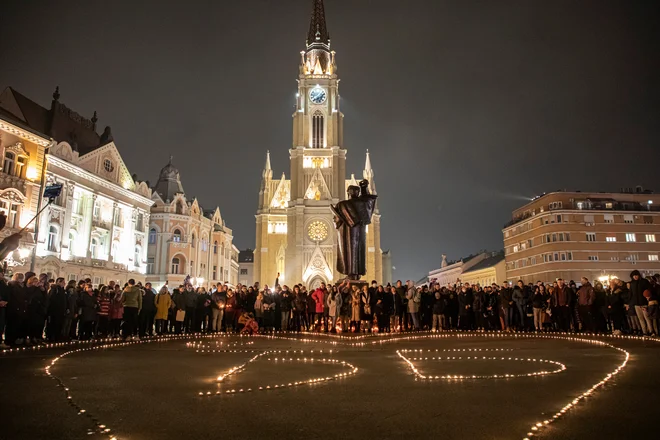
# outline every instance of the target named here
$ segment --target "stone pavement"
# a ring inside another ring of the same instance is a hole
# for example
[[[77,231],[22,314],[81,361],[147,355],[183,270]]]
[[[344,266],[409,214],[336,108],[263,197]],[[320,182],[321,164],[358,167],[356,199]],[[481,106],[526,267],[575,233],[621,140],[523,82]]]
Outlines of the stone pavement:
[[[247,337],[219,336],[166,340],[93,349],[87,344],[0,354],[0,386],[3,393],[1,439],[153,439],[264,438],[293,439],[311,438],[448,439],[583,439],[588,438],[611,439],[655,436],[654,422],[659,406],[660,342],[649,340],[605,337],[579,340],[573,337],[473,333],[464,335],[423,333],[415,335],[340,337],[311,334]],[[48,370],[44,368],[64,353]]]

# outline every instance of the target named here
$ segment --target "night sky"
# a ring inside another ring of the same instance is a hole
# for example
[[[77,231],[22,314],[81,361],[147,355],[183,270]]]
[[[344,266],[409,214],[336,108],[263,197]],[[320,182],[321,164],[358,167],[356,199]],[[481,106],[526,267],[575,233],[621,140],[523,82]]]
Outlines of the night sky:
[[[439,265],[444,252],[453,260],[482,249],[497,250],[503,246],[501,228],[515,209],[537,193],[559,189],[610,190],[639,185],[660,191],[660,73],[660,1],[557,1],[325,0],[326,15],[339,70],[349,172],[361,176],[366,148],[371,152],[382,217],[382,248],[393,252],[396,279],[419,278]],[[309,24],[313,0],[131,1],[47,1],[3,0],[0,18],[0,87],[10,86],[48,108],[55,85],[60,85],[61,102],[88,117],[98,110],[100,126],[110,125],[118,148],[132,173],[153,184],[172,153],[188,197],[197,197],[206,209],[218,204],[239,248],[254,247],[254,217],[266,150],[271,150],[274,177],[289,172],[288,154],[299,61]]]

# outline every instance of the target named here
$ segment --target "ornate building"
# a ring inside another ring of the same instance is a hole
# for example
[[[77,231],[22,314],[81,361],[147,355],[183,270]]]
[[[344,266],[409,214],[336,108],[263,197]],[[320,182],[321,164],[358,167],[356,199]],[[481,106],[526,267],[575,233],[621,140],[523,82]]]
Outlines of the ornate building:
[[[335,52],[330,50],[331,42],[326,24],[323,0],[315,0],[305,50],[301,52],[296,109],[293,115],[293,142],[290,151],[290,180],[284,174],[274,180],[268,152],[263,170],[256,221],[256,248],[254,252],[254,280],[264,284],[273,284],[279,272],[279,282],[302,283],[314,287],[323,281],[332,282],[343,277],[336,270],[336,237],[330,205],[345,199],[347,186],[358,183],[354,175],[346,180],[346,163],[347,151],[344,147],[343,134],[343,115],[340,110],[336,59]],[[382,252],[380,246],[380,215],[377,209],[367,230],[367,273],[364,279],[382,281]],[[370,180],[371,193],[377,193],[368,151],[362,177]]]
[[[131,278],[143,281],[146,268],[146,232],[151,204],[151,191],[146,183],[135,181],[125,165],[113,140],[109,126],[100,136],[96,131],[97,115],[88,120],[62,104],[57,89],[49,110],[8,87],[0,96],[0,145],[3,161],[0,196],[0,208],[8,214],[10,227],[3,230],[3,234],[8,234],[27,224],[36,215],[43,168],[46,184],[60,183],[64,186],[61,194],[40,216],[38,238],[34,239],[34,223],[27,229],[33,234],[27,234],[19,248],[8,262],[14,270],[24,272],[31,269],[30,253],[36,248],[35,272],[64,277],[69,280],[91,278],[95,284],[106,283],[111,280],[124,282]]]
[[[218,208],[205,212],[196,199],[187,200],[181,181],[179,171],[173,166],[171,158],[169,163],[161,170],[158,181],[153,189],[151,220],[149,227],[147,267],[147,279],[157,288],[167,283],[172,288],[182,284],[187,276],[191,277],[194,285],[209,287],[210,283],[226,282],[234,286],[238,281],[238,250],[232,243],[233,239],[232,230],[226,227]]]

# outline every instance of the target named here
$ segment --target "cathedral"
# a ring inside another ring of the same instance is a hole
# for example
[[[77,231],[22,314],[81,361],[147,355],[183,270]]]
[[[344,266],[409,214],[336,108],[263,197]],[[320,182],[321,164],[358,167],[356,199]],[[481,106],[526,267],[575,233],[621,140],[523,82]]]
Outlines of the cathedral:
[[[362,178],[370,180],[370,193],[377,194],[368,150],[361,176],[350,175],[347,179],[346,161],[348,152],[344,145],[343,118],[340,108],[339,82],[335,52],[331,50],[331,42],[326,23],[323,0],[315,0],[305,50],[301,52],[295,113],[293,115],[293,141],[290,151],[290,175],[273,176],[268,151],[262,177],[256,221],[256,247],[254,253],[254,279],[262,284],[273,285],[277,279],[280,284],[295,284],[301,282],[312,289],[322,282],[332,283],[345,277],[336,270],[337,253],[336,248],[337,238],[330,206],[346,198],[348,185],[357,185]],[[382,251],[380,245],[380,215],[377,208],[367,229],[367,273],[362,279],[383,282]]]

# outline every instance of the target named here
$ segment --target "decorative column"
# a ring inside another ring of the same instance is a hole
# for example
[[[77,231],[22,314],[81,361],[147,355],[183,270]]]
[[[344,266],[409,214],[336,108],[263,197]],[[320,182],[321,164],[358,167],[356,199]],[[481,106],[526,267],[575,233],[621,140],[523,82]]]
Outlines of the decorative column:
[[[69,246],[70,244],[68,239],[71,228],[73,192],[76,184],[72,181],[66,181],[64,188],[65,194],[61,197],[64,201],[63,205],[64,209],[64,216],[62,228],[62,248],[65,244],[68,251],[68,260],[72,260],[75,254],[75,249],[71,249]]]
[[[87,221],[85,227],[85,241],[87,252],[86,251],[87,258],[92,258],[91,251],[91,235],[93,227],[93,208],[97,198],[96,194],[89,195],[85,193],[84,197],[85,203],[84,209],[85,207],[86,214],[84,217]]]
[[[117,215],[118,217],[118,203],[113,201],[111,224],[109,239],[106,247],[106,251],[108,256],[108,261],[113,262],[115,257],[112,254],[112,243],[113,243],[116,226],[115,224],[118,220]]]

